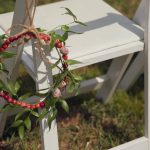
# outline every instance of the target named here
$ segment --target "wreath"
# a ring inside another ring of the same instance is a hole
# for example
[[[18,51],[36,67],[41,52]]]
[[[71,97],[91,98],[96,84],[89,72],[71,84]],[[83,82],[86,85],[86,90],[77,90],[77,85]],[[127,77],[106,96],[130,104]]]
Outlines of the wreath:
[[[19,135],[22,140],[24,136],[24,129],[31,130],[31,123],[32,125],[31,117],[32,115],[36,117],[37,121],[41,120],[45,117],[47,117],[47,123],[50,130],[52,121],[55,119],[58,113],[57,105],[59,105],[67,112],[69,112],[69,107],[66,101],[62,97],[62,92],[65,90],[72,92],[79,87],[79,84],[82,79],[81,77],[73,74],[69,69],[69,65],[73,65],[80,62],[68,58],[69,51],[66,45],[66,41],[70,32],[75,32],[70,30],[70,24],[76,23],[78,24],[85,25],[85,24],[77,20],[77,18],[71,10],[67,8],[63,8],[67,11],[64,13],[73,17],[73,22],[63,25],[58,26],[55,30],[49,31],[40,28],[30,27],[21,24],[17,24],[8,29],[6,33],[0,36],[0,75],[4,75],[7,80],[5,81],[0,78],[0,96],[2,101],[6,101],[5,105],[1,106],[0,111],[2,112],[7,111],[11,109],[16,109],[21,107],[23,109],[15,117],[14,121],[10,128],[17,128],[17,132],[14,133]],[[59,74],[54,79],[53,84],[45,95],[44,99],[35,103],[28,103],[24,101],[29,97],[28,92],[22,95],[18,94],[21,88],[21,84],[20,80],[12,81],[9,72],[6,67],[5,62],[6,60],[11,58],[15,56],[16,54],[10,51],[10,48],[18,48],[18,46],[26,44],[31,41],[34,41],[35,49],[38,54],[44,62],[50,65],[50,69],[56,68],[59,69]],[[56,50],[59,58],[55,63],[52,63],[47,57],[44,51],[45,46],[49,47],[49,52]],[[8,33],[11,29],[17,26],[21,26],[24,30],[12,36],[11,37]],[[61,29],[62,34],[58,34],[56,31],[57,28]],[[39,107],[41,111],[36,111]]]

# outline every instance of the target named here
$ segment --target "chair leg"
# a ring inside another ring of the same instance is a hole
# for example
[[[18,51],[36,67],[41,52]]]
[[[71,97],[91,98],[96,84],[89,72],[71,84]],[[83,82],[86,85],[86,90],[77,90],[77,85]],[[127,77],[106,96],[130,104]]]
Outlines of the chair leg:
[[[128,65],[131,60],[131,59],[133,56],[133,54],[128,54],[130,55],[127,55],[115,58],[112,62],[112,63],[106,75],[108,78],[109,79],[105,82],[104,83],[102,87],[98,93],[97,93],[96,97],[99,99],[103,100],[104,102],[108,102],[112,96],[120,81]]]
[[[119,89],[124,90],[128,90],[135,82],[138,78],[144,71],[144,52],[140,52],[136,57],[131,65],[125,74],[123,78],[120,83],[119,88]]]
[[[47,118],[44,118],[44,119],[40,121],[40,129],[42,144],[42,149],[45,150],[59,150],[58,140],[57,129],[57,125],[56,120],[53,121],[51,127],[50,131],[49,128],[47,124]]]
[[[0,137],[4,136],[3,135],[3,133],[4,131],[7,118],[7,112],[2,112],[4,113],[0,113]],[[2,100],[2,102],[0,98],[0,105],[2,105],[3,106],[5,102]]]

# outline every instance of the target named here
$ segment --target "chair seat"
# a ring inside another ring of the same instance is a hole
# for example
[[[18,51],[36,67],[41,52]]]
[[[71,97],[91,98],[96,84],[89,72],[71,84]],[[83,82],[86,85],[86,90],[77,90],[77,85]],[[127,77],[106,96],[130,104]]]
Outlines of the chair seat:
[[[72,19],[70,16],[62,15],[65,11],[65,10],[59,7],[67,7],[73,11],[77,15],[78,19],[87,24],[87,27],[82,26],[78,25],[72,25],[71,30],[83,33],[79,35],[77,34],[71,34],[67,42],[67,45],[70,50],[69,58],[74,59],[84,62],[78,65],[74,65],[72,69],[88,65],[116,57],[143,50],[144,45],[142,41],[144,37],[144,32],[142,28],[126,17],[121,14],[116,10],[103,1],[101,0],[67,0],[51,4],[44,5],[37,8],[34,23],[37,27],[41,27],[51,31],[55,27],[61,24],[65,24],[72,21]],[[2,26],[6,28],[10,27],[12,20],[13,13],[8,13],[0,15],[0,22]],[[27,62],[26,59],[32,53],[26,49],[24,53],[22,58],[24,62]],[[53,52],[52,57],[55,61],[57,58],[57,53]]]

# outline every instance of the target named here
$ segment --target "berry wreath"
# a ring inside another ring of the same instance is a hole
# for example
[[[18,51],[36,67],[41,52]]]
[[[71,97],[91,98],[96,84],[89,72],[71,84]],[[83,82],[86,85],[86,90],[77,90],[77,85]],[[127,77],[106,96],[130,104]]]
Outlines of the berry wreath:
[[[35,116],[38,121],[42,119],[46,116],[48,116],[47,122],[50,130],[52,121],[56,118],[58,112],[57,105],[59,105],[67,112],[69,112],[69,107],[66,101],[62,97],[62,92],[65,90],[72,92],[78,89],[79,84],[82,79],[80,76],[75,75],[69,70],[69,66],[80,62],[74,60],[68,59],[68,55],[69,51],[65,45],[68,38],[69,33],[74,31],[71,31],[69,25],[75,23],[80,24],[85,26],[85,24],[77,20],[77,18],[71,10],[67,8],[63,8],[67,11],[64,13],[73,17],[73,22],[65,25],[61,25],[54,30],[50,31],[47,31],[40,28],[29,27],[24,25],[15,25],[11,27],[8,31],[17,26],[23,27],[23,31],[13,36],[9,36],[8,32],[0,36],[0,75],[3,74],[7,80],[5,82],[0,78],[0,94],[1,100],[5,100],[6,104],[0,107],[0,112],[8,111],[13,110],[21,106],[23,110],[18,113],[15,117],[15,119],[10,128],[18,128],[13,135],[17,133],[22,140],[24,137],[24,130],[26,129],[31,130],[31,115]],[[36,51],[44,62],[49,64],[51,67],[51,69],[57,67],[60,71],[59,78],[54,79],[53,85],[46,94],[45,98],[41,101],[34,104],[25,103],[25,99],[29,97],[28,93],[21,95],[18,94],[21,88],[20,80],[12,81],[9,75],[9,73],[5,65],[5,60],[12,58],[15,54],[7,50],[12,47],[16,48],[21,45],[28,43],[30,40],[34,40],[37,51]],[[49,46],[49,51],[56,50],[59,58],[53,65],[46,57],[43,46]],[[59,27],[62,31],[62,34],[58,34],[55,30]],[[37,111],[38,108],[42,108],[40,112]]]

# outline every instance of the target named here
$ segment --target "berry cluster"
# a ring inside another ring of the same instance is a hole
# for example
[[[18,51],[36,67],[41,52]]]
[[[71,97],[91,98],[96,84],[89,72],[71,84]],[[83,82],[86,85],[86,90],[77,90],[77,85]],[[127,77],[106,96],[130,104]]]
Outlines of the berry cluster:
[[[1,91],[0,93],[0,97],[1,97],[8,102],[12,104],[20,106],[31,109],[42,108],[45,106],[45,102],[40,102],[36,104],[30,104],[20,101],[16,100],[12,98],[6,93]]]
[[[69,50],[63,45],[59,39],[56,39],[55,44],[56,48],[59,48],[59,50],[62,55],[63,60],[66,60],[64,61],[68,60],[68,56]],[[65,62],[63,62],[62,67],[63,65],[63,69],[67,69],[68,68],[68,64]]]
[[[61,43],[59,39],[56,39],[55,44],[56,47],[59,48],[61,55],[62,53],[62,57],[64,60],[68,60],[68,56],[69,50]]]
[[[0,52],[2,52],[6,50],[12,42],[19,40],[20,38],[24,39],[24,42],[26,42],[31,39],[34,38],[39,38],[44,45],[48,45],[50,42],[50,37],[47,35],[43,33],[38,33],[37,35],[32,32],[24,32],[26,33],[16,35],[8,38],[6,39],[5,40],[1,46],[0,48]]]

